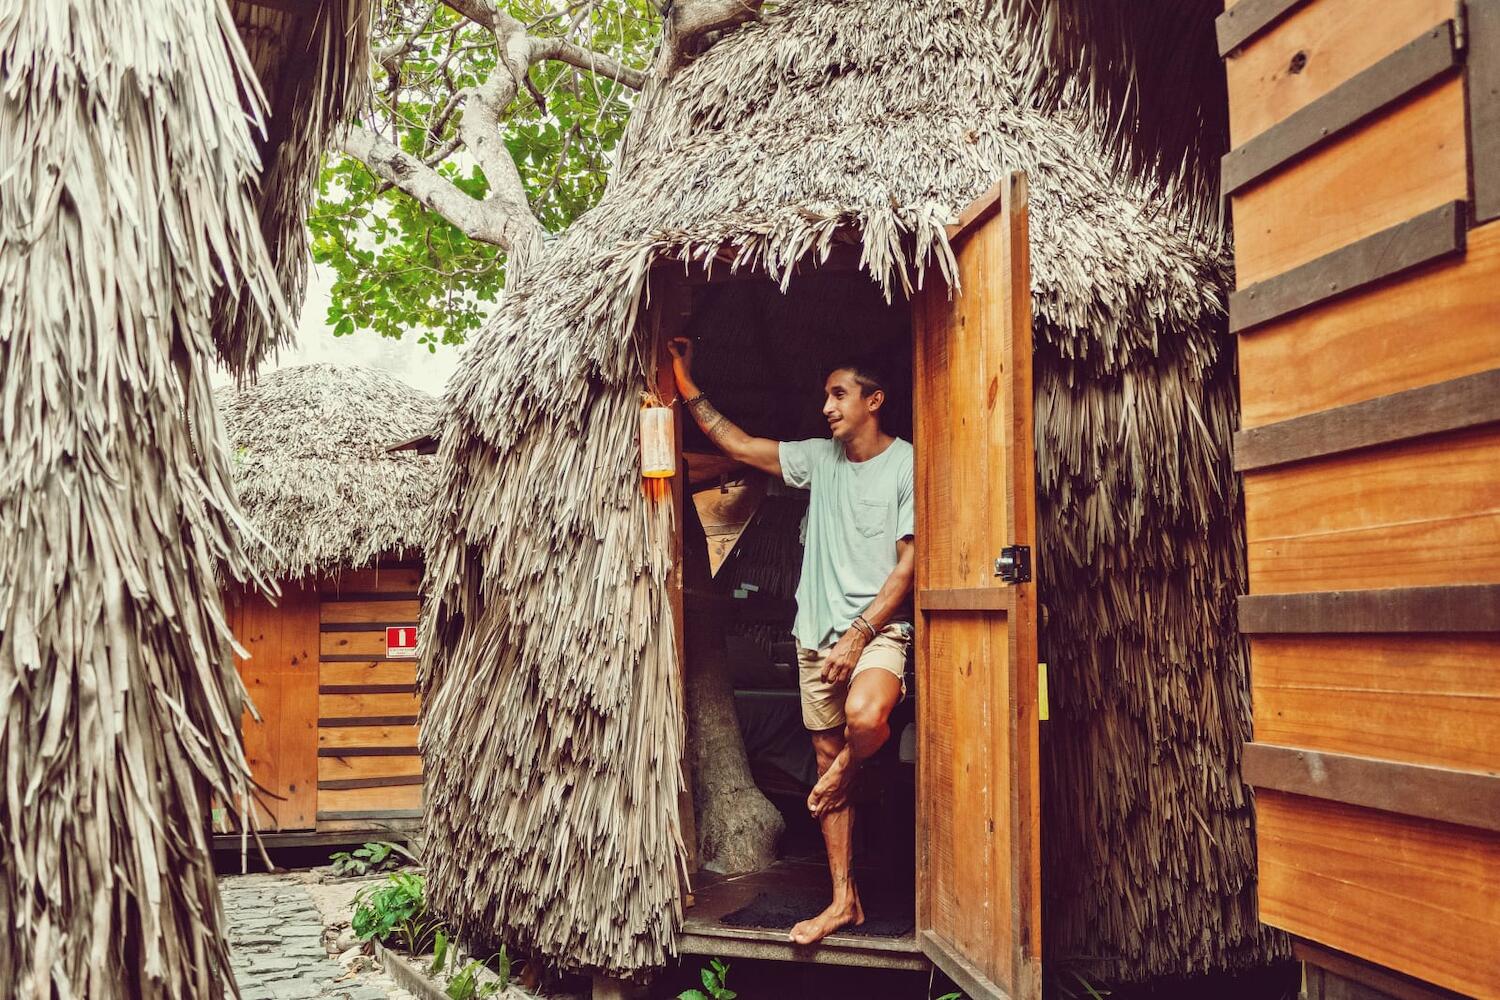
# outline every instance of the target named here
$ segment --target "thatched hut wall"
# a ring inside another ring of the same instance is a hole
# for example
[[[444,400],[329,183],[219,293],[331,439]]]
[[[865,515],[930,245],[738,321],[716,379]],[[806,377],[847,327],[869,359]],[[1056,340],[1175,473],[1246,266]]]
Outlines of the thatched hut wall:
[[[214,358],[243,373],[293,329],[273,247],[266,247],[257,128],[266,119],[257,80],[227,6],[177,0],[63,0],[7,5],[0,13],[0,395],[0,824],[0,984],[17,997],[220,996],[232,982],[204,823],[209,795],[233,810],[245,802],[246,772],[237,733],[238,680],[220,648],[230,635],[218,597],[220,580],[265,586],[234,496],[210,386]],[[330,122],[312,125],[297,169],[314,169]],[[254,334],[214,326],[226,309],[248,318]],[[326,61],[302,58],[288,77],[325,72]],[[367,55],[356,32],[347,59],[361,67]]]
[[[728,35],[675,78],[642,94],[609,194],[552,246],[472,347],[448,392],[422,676],[425,751],[434,762],[428,809],[432,894],[467,934],[535,949],[560,964],[631,973],[661,962],[672,949],[680,913],[679,760],[683,728],[665,589],[671,564],[667,505],[649,501],[639,481],[634,428],[639,393],[652,383],[645,294],[652,267],[693,268],[720,255],[778,278],[849,233],[860,241],[862,269],[896,301],[920,282],[948,279],[952,258],[942,226],[1009,169],[1030,174],[1041,540],[1054,718],[1046,739],[1048,954],[1125,980],[1262,962],[1269,944],[1254,920],[1249,804],[1238,776],[1238,746],[1246,724],[1245,679],[1229,601],[1241,582],[1238,502],[1227,452],[1234,410],[1232,359],[1223,329],[1224,243],[1109,169],[1100,138],[1079,115],[1037,113],[1008,23],[946,0],[905,3],[792,1]]]

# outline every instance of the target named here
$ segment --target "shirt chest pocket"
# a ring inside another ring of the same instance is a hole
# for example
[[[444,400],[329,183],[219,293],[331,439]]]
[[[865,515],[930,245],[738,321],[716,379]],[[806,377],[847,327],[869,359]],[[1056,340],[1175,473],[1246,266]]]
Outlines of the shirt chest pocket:
[[[889,502],[878,500],[856,499],[854,505],[854,522],[856,530],[864,537],[873,538],[885,534],[890,508]]]

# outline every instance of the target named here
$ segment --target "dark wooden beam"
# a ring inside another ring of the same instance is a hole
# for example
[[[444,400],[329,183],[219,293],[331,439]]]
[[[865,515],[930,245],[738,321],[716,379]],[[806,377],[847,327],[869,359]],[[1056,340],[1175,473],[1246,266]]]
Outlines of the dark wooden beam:
[[[1296,160],[1450,72],[1461,64],[1461,54],[1456,45],[1453,21],[1447,21],[1425,32],[1419,37],[1225,155],[1221,165],[1221,190],[1225,198]]]
[[[1470,148],[1469,155],[1473,201],[1473,223],[1477,226],[1500,218],[1500,0],[1467,0],[1465,5],[1468,54],[1467,94]]]
[[[1244,780],[1258,789],[1268,789],[1420,818],[1500,832],[1500,774],[1466,771],[1262,743],[1249,743],[1244,746],[1241,769]]]
[[[395,693],[402,693],[411,694],[417,692],[414,684],[336,684],[334,685],[319,685],[318,694],[341,695]]]
[[[330,758],[347,757],[395,756],[420,756],[420,748],[413,746],[365,746],[363,747],[319,747],[317,756]]]
[[[1234,292],[1230,298],[1230,332],[1239,333],[1365,287],[1408,270],[1464,251],[1466,240],[1464,203],[1452,202],[1436,208],[1287,271]]]
[[[331,728],[365,726],[414,726],[418,724],[419,716],[367,716],[365,717],[321,717],[318,721],[319,728]]]
[[[1317,592],[1296,594],[1241,595],[1238,600],[1239,630],[1246,634],[1413,633],[1500,632],[1500,584],[1471,584],[1463,585]]]
[[[1306,0],[1241,0],[1216,18],[1215,25],[1220,57],[1228,56],[1258,35],[1272,27]]]
[[[979,611],[1010,610],[1014,607],[1015,592],[1013,587],[998,587],[985,587],[920,590],[916,596],[916,605],[919,612],[924,613],[936,611]]]
[[[1468,429],[1500,422],[1500,368],[1339,407],[1238,432],[1234,439],[1235,470],[1243,472],[1446,432]]]
[[[403,787],[423,784],[422,775],[395,775],[390,776],[343,779],[320,780],[317,787],[321,790],[345,790],[378,787]]]
[[[413,819],[421,819],[422,813],[420,809],[393,809],[391,810],[346,810],[318,811],[316,817],[319,821]]]
[[[375,592],[342,592],[324,591],[322,597],[322,604],[334,604],[346,602],[381,602],[418,601],[422,598],[419,592],[395,592],[391,591]]]
[[[413,620],[394,620],[387,622],[320,622],[320,632],[330,633],[349,632],[382,632],[388,627],[417,627],[420,622]]]

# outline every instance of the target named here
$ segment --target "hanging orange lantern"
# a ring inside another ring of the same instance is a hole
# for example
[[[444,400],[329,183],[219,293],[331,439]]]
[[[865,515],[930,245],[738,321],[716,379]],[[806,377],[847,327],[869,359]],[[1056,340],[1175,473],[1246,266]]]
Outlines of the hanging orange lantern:
[[[677,464],[676,460],[672,410],[668,407],[657,405],[647,405],[640,410],[640,434],[642,473],[643,477],[653,479],[669,478],[675,474]]]

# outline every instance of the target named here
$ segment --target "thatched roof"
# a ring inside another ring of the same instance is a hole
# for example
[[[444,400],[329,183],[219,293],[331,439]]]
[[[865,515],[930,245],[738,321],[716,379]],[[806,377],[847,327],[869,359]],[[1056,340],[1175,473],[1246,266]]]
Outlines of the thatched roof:
[[[777,276],[841,237],[859,241],[866,273],[892,294],[947,275],[951,257],[943,227],[1009,169],[1030,173],[1037,352],[1038,454],[1053,690],[1046,841],[1065,843],[1063,896],[1049,902],[1049,955],[1104,956],[1112,979],[1253,963],[1264,955],[1254,913],[1249,805],[1236,762],[1249,711],[1232,601],[1241,584],[1242,553],[1228,445],[1235,409],[1230,341],[1223,326],[1226,250],[1216,233],[1198,229],[1110,169],[1099,139],[1076,118],[1037,114],[1024,87],[1026,58],[1003,23],[957,1],[791,0],[721,40],[677,77],[642,94],[606,198],[553,244],[471,347],[446,396],[438,527],[431,543],[421,673],[428,832],[434,846],[429,891],[469,936],[502,938],[563,964],[630,972],[664,961],[680,921],[679,769],[684,731],[666,588],[670,561],[668,505],[647,500],[638,473],[635,421],[648,346],[637,323],[652,265],[724,254]]]
[[[1084,105],[1105,137],[1105,149],[1115,163],[1157,182],[1179,208],[1212,219],[1219,217],[1219,161],[1228,148],[1228,106],[1225,76],[1218,52],[1214,20],[1224,9],[1224,0],[989,0],[998,11],[1015,17],[1025,30],[1039,96],[1049,103],[1065,102],[1081,91]]]
[[[255,76],[226,5],[185,0],[53,0],[6,5],[0,13],[0,388],[0,817],[5,857],[0,867],[0,982],[16,998],[216,997],[233,988],[205,822],[210,798],[236,815],[247,807],[248,777],[239,736],[241,685],[226,650],[229,637],[218,581],[264,582],[243,533],[210,386],[215,357],[243,372],[292,327],[275,254],[261,234],[271,208],[259,192],[257,124],[265,119]],[[287,170],[314,170],[324,132],[287,122],[308,141]],[[242,318],[235,329],[215,329],[216,303]],[[303,59],[283,79],[321,71],[319,61]]]
[[[368,565],[384,555],[419,555],[434,490],[436,463],[431,456],[389,451],[388,446],[427,430],[437,419],[438,400],[376,369],[316,364],[280,369],[246,386],[221,390],[218,403],[229,442],[234,486],[244,513],[269,546],[278,579],[300,579]]]

